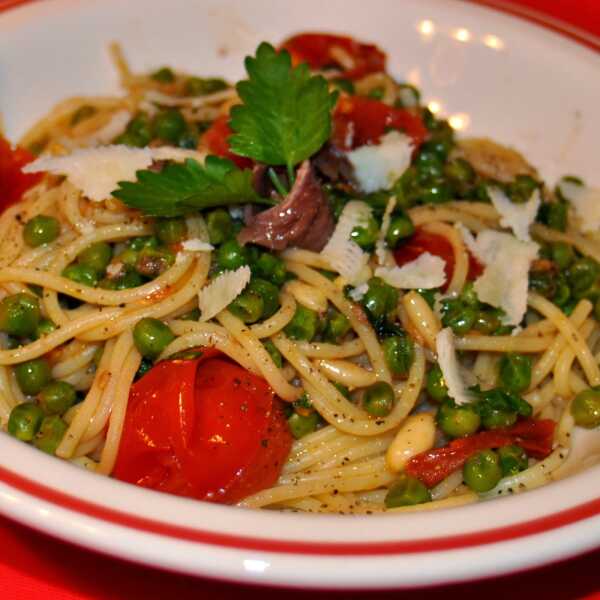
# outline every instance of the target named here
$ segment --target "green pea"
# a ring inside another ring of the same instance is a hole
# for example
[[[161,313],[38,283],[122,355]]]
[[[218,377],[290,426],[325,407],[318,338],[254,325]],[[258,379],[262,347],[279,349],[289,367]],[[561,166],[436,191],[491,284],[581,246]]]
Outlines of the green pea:
[[[36,404],[29,402],[25,402],[14,407],[11,411],[8,422],[7,429],[11,435],[22,441],[28,442],[33,440],[41,425],[44,418],[44,414],[41,408]]]
[[[175,263],[175,256],[173,252],[165,247],[157,249],[149,248],[144,248],[139,254],[135,267],[138,273],[149,278],[155,278],[163,273]]]
[[[395,216],[391,219],[390,225],[386,234],[386,242],[389,248],[394,249],[397,247],[400,241],[413,235],[415,229],[411,219],[407,214],[403,213]]]
[[[135,250],[130,247],[126,247],[116,258],[117,261],[122,263],[127,266],[134,267],[139,257],[139,251]]]
[[[537,220],[542,223],[553,229],[564,232],[567,226],[568,216],[567,203],[560,201],[559,202],[547,203],[542,204],[538,212]]]
[[[335,309],[329,309],[323,335],[325,340],[331,343],[336,343],[350,331],[351,327],[349,320],[345,315]]]
[[[450,162],[445,165],[444,170],[445,175],[449,178],[460,184],[469,184],[474,182],[476,175],[474,170],[470,163],[463,159],[459,158]]]
[[[406,474],[401,474],[390,488],[386,494],[384,502],[387,508],[391,508],[421,504],[431,501],[431,493],[423,483],[416,478]]]
[[[364,249],[371,249],[374,245],[378,238],[379,226],[377,222],[373,216],[370,216],[365,226],[358,226],[353,229],[350,236],[351,240]]]
[[[435,363],[428,372],[426,378],[426,390],[429,397],[436,402],[442,402],[448,398],[448,389],[446,385],[442,371],[439,365]]]
[[[436,156],[437,159],[442,162],[446,162],[450,150],[450,146],[447,139],[443,136],[435,136],[420,146],[421,154],[430,153]],[[437,127],[439,127],[439,123],[438,121]]]
[[[451,400],[446,400],[440,407],[436,416],[438,424],[443,432],[447,435],[454,438],[463,437],[475,433],[479,428],[481,421],[480,416],[472,406],[468,405],[457,405]]]
[[[33,445],[37,448],[51,455],[54,455],[68,428],[67,424],[59,415],[52,415],[44,418],[38,431],[33,441]]]
[[[391,385],[383,381],[379,381],[366,388],[363,397],[363,408],[369,415],[377,417],[384,417],[390,414],[394,405],[395,397],[394,391]]]
[[[496,332],[501,327],[502,323],[500,317],[496,311],[492,312],[488,310],[481,310],[477,312],[476,319],[473,325],[473,329],[485,335],[490,335]]]
[[[227,84],[223,79],[215,78],[208,78],[190,77],[185,84],[185,91],[188,96],[201,96],[217,92],[227,88]]]
[[[406,83],[402,83],[398,85],[397,94],[398,99],[397,102],[398,107],[403,108],[416,108],[420,103],[421,94],[419,90],[413,85]]]
[[[216,260],[217,264],[221,269],[228,270],[235,270],[242,266],[247,265],[249,260],[247,247],[241,246],[235,239],[231,239],[224,242],[218,249],[216,253]]]
[[[407,334],[386,337],[383,342],[382,346],[386,362],[390,370],[396,375],[407,375],[414,360],[414,344],[411,338]]]
[[[46,319],[42,319],[39,323],[36,329],[34,337],[37,339],[49,334],[56,330],[56,325],[50,320]]]
[[[252,265],[253,273],[262,278],[265,279],[278,286],[283,285],[287,278],[287,272],[284,261],[278,257],[267,252],[263,252]]]
[[[263,301],[263,308],[261,318],[265,319],[274,315],[280,307],[279,298],[279,288],[269,281],[259,278],[253,276],[246,290],[259,295]]]
[[[315,431],[320,421],[320,416],[315,410],[307,415],[302,415],[295,412],[288,418],[288,423],[290,431],[295,439],[299,439],[312,432]]]
[[[529,175],[520,174],[516,176],[513,182],[509,183],[506,187],[507,194],[513,203],[520,204],[527,202],[535,190],[540,187],[539,183]]]
[[[556,292],[557,284],[556,278],[551,271],[534,270],[529,272],[529,289],[530,289],[547,298],[552,298]]]
[[[49,363],[43,358],[37,358],[26,362],[15,365],[14,370],[17,381],[22,392],[28,395],[37,395],[51,380],[51,371]]]
[[[468,306],[475,307],[479,307],[479,300],[473,284],[472,282],[467,282],[464,286],[459,297],[461,302]]]
[[[173,83],[175,80],[175,75],[171,68],[167,67],[162,67],[152,73],[150,77],[154,80],[160,83]]]
[[[556,242],[551,245],[551,257],[560,269],[567,269],[575,259],[575,252],[572,246],[565,242]]]
[[[78,255],[77,260],[80,265],[84,265],[93,269],[97,272],[104,272],[112,258],[112,247],[107,242],[98,242],[91,245],[85,249]]]
[[[478,316],[478,311],[471,307],[470,306],[458,305],[455,309],[448,312],[442,317],[442,322],[445,327],[451,327],[454,333],[461,335],[466,333],[471,330]]]
[[[571,292],[570,288],[567,283],[559,278],[557,282],[556,290],[552,299],[553,302],[560,307],[563,307],[571,298]]]
[[[73,113],[70,120],[70,125],[74,126],[96,114],[97,110],[94,106],[88,105],[83,105],[76,109]]]
[[[515,475],[528,468],[528,459],[524,449],[517,445],[510,445],[502,447],[497,450],[503,477],[511,475]]]
[[[136,271],[128,268],[124,274],[115,279],[104,278],[98,283],[100,288],[112,290],[120,290],[129,289],[140,286],[144,283],[143,277]]]
[[[153,360],[158,357],[169,344],[176,338],[168,326],[160,320],[152,318],[144,318],[137,322],[134,328],[133,333],[134,342],[136,347],[142,356]]]
[[[484,450],[470,457],[465,463],[463,470],[463,478],[466,485],[474,491],[478,493],[484,493],[494,488],[498,483],[502,477],[502,472],[498,455],[492,450]]]
[[[87,265],[81,264],[71,264],[62,271],[62,276],[67,278],[77,283],[91,287],[96,287],[99,281],[98,272],[93,268]]]
[[[62,414],[68,410],[76,401],[76,392],[74,387],[69,383],[62,381],[55,381],[46,385],[41,391],[39,395],[39,399],[40,405],[48,415],[55,414]]]
[[[35,296],[25,293],[20,293],[5,297],[0,303],[0,331],[12,336],[21,337],[27,337],[34,334],[39,323],[41,314],[38,300]]]
[[[597,280],[599,273],[598,264],[593,259],[586,257],[582,257],[574,262],[569,268],[567,274],[567,278],[575,298],[579,298],[584,297]]]
[[[518,416],[516,412],[504,410],[492,407],[484,411],[481,417],[481,423],[485,429],[494,429],[510,427],[515,424]]]
[[[155,236],[145,236],[141,237],[137,237],[132,239],[128,242],[128,247],[135,251],[140,251],[146,248],[158,249],[159,245],[159,239]]]
[[[267,339],[262,342],[265,348],[269,354],[275,365],[280,369],[282,368],[283,364],[283,358],[280,352],[275,345],[271,340]]]
[[[503,387],[513,392],[518,393],[527,389],[531,382],[531,360],[528,356],[517,354],[504,354],[501,359],[499,365],[500,380]]]
[[[600,385],[595,387],[582,391],[576,396],[571,405],[571,412],[577,425],[583,427],[590,429],[600,426]]]
[[[126,131],[115,139],[115,143],[119,144],[123,144],[136,147],[144,147],[148,145],[153,138],[153,134],[151,125],[147,115],[144,113],[139,113],[135,118],[131,120],[127,127]]]
[[[154,119],[154,132],[160,139],[174,143],[176,143],[178,139],[186,130],[186,121],[180,112],[175,109],[168,109],[158,114]]]
[[[187,128],[179,137],[177,141],[177,146],[181,148],[195,150],[198,146],[199,138],[198,127],[191,124],[188,124]]]
[[[57,238],[60,232],[60,223],[54,217],[42,215],[38,215],[26,222],[23,231],[23,238],[26,244],[31,247],[35,247],[52,242]]]
[[[368,283],[368,289],[362,299],[362,303],[367,312],[372,319],[378,319],[383,317],[396,308],[398,300],[398,291],[394,288],[386,284],[380,278],[371,278]]]
[[[210,243],[214,245],[220,244],[232,236],[233,232],[233,224],[229,213],[224,209],[217,209],[210,212],[206,215],[206,223],[208,231]]]
[[[298,303],[295,313],[291,320],[284,329],[285,334],[289,337],[295,340],[300,340],[311,341],[317,333],[319,317],[317,313],[299,304]]]
[[[257,321],[263,316],[264,306],[264,302],[261,295],[252,291],[246,290],[239,295],[229,304],[228,308],[230,312],[246,323],[253,323]]]
[[[343,78],[335,78],[330,80],[330,85],[335,88],[350,95],[355,95],[355,87],[353,81],[349,79]]]
[[[177,243],[185,239],[187,232],[187,227],[184,218],[168,218],[166,219],[157,219],[154,225],[156,235],[162,243],[168,245]]]

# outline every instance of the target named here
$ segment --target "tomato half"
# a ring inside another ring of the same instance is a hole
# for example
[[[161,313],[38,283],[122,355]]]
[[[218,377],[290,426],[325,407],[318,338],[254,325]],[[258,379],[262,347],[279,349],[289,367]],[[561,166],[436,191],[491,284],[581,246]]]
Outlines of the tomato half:
[[[393,107],[374,99],[358,96],[341,96],[338,102],[334,114],[334,123],[333,142],[338,147],[345,150],[349,150],[367,144],[377,144],[382,136],[390,129],[404,131],[412,140],[416,149],[422,144],[427,134],[427,130],[419,116],[407,110]]]
[[[239,168],[251,168],[253,163],[250,159],[234,154],[230,149],[228,138],[234,133],[229,126],[229,118],[226,114],[217,118],[204,133],[201,138],[200,145],[208,148],[209,152],[215,155],[232,160]]]
[[[214,349],[207,349],[199,358],[192,360],[173,360],[160,362],[132,386],[121,442],[113,476],[121,480],[168,493],[221,503],[234,503],[247,496],[273,485],[277,480],[292,443],[292,438],[279,401],[264,379],[250,373]]]
[[[407,463],[406,472],[422,481],[427,487],[433,487],[459,468],[474,454],[482,450],[516,444],[520,446],[532,456],[539,459],[545,458],[552,450],[555,422],[547,419],[525,419],[510,427],[487,431],[483,431],[467,437],[454,440],[444,447],[436,448],[416,455]]]
[[[0,213],[19,201],[24,193],[39,182],[43,177],[43,173],[26,174],[21,171],[22,167],[33,161],[35,157],[31,153],[24,149],[19,147],[12,149],[8,141],[0,135]]]
[[[455,261],[452,246],[447,238],[424,231],[423,229],[417,228],[412,236],[405,242],[400,245],[394,252],[394,257],[398,266],[402,266],[414,260],[426,251],[445,260],[446,283],[443,290],[451,280],[453,274]],[[483,266],[467,251],[469,255],[469,268],[467,278],[469,280],[474,280],[482,274],[483,270]]]
[[[375,45],[361,43],[349,37],[328,34],[312,33],[304,33],[293,36],[283,43],[282,47],[290,52],[294,65],[305,61],[313,69],[320,69],[332,66],[342,69],[344,77],[351,79],[358,79],[370,73],[385,71],[386,55]],[[352,66],[341,64],[336,48],[341,50],[353,62]]]

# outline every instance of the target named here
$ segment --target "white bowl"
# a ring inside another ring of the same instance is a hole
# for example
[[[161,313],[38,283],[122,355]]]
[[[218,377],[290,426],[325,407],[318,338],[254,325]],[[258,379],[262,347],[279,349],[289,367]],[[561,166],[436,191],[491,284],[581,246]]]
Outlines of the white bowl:
[[[223,74],[233,80],[241,74],[242,57],[264,39],[276,42],[299,30],[338,30],[378,44],[388,52],[391,72],[420,86],[430,106],[451,117],[453,125],[467,134],[486,135],[521,149],[549,182],[565,173],[576,173],[599,185],[597,144],[600,55],[558,34],[504,14],[457,0],[340,0],[291,2],[228,0],[127,0],[49,0],[20,7],[0,15],[0,107],[9,137],[15,139],[56,101],[73,94],[104,94],[118,92],[116,75],[107,56],[109,41],[120,40],[135,69],[142,70],[167,64],[206,75]],[[239,581],[296,586],[369,588],[426,585],[484,577],[527,568],[568,557],[600,545],[600,467],[522,495],[465,507],[420,514],[345,517],[287,514],[236,509],[159,494],[90,474],[0,434],[0,513],[61,538],[120,557],[182,572]]]

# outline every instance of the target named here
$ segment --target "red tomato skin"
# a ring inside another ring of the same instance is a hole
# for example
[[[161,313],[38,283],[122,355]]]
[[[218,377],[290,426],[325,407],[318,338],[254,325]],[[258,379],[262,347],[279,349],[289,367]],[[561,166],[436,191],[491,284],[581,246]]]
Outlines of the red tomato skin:
[[[416,149],[422,144],[427,135],[427,130],[419,116],[407,110],[393,107],[374,99],[358,96],[341,96],[335,108],[333,139],[334,144],[341,149],[348,150],[367,144],[377,144],[388,129],[402,130],[411,138]]]
[[[469,457],[482,450],[516,444],[521,446],[532,456],[539,459],[545,458],[552,450],[553,436],[556,425],[554,421],[546,419],[523,419],[511,427],[488,431],[483,431],[464,438],[455,439],[446,446],[430,450],[416,455],[407,463],[406,472],[422,481],[428,487],[432,487],[438,484],[453,472],[462,467]]]
[[[375,45],[361,43],[349,37],[329,34],[315,33],[302,33],[291,37],[283,43],[282,47],[290,52],[294,65],[305,61],[313,69],[320,69],[333,65],[341,67],[335,56],[335,50],[332,55],[332,49],[336,47],[340,48],[354,60],[354,68],[343,72],[343,76],[350,79],[358,79],[370,73],[385,71],[386,63],[386,55]]]
[[[20,201],[23,194],[29,189],[38,183],[43,177],[43,173],[24,174],[21,170],[23,166],[33,161],[35,157],[31,153],[24,149],[19,147],[12,149],[8,141],[0,135],[0,214],[10,206]]]
[[[452,246],[448,240],[442,236],[430,233],[420,228],[416,228],[414,234],[394,251],[394,257],[398,266],[402,266],[414,260],[426,251],[445,260],[446,283],[441,289],[445,290],[451,279],[453,274],[455,261]],[[469,255],[469,267],[467,278],[470,282],[482,274],[483,270],[483,266],[467,251]]]
[[[251,168],[253,163],[250,159],[232,153],[229,146],[228,139],[233,133],[229,125],[229,118],[226,114],[217,118],[205,132],[201,137],[200,146],[208,149],[210,153],[231,160],[240,168]]]
[[[118,479],[160,491],[220,503],[234,503],[251,494],[271,486],[275,483],[291,447],[292,439],[279,401],[263,379],[249,373],[210,348],[199,358],[194,360],[162,361],[132,386],[119,453],[113,474]]]

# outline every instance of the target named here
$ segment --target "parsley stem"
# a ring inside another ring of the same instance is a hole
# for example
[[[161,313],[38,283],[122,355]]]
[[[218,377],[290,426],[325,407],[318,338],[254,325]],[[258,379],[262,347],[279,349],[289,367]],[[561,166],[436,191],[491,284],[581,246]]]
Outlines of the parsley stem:
[[[293,167],[290,163],[287,166],[288,177],[290,184],[290,188],[293,187],[295,180],[295,172]]]
[[[273,185],[279,194],[284,197],[288,194],[289,190],[284,186],[282,182],[273,168],[268,168],[268,175]]]

